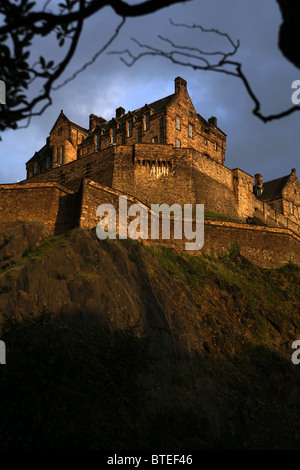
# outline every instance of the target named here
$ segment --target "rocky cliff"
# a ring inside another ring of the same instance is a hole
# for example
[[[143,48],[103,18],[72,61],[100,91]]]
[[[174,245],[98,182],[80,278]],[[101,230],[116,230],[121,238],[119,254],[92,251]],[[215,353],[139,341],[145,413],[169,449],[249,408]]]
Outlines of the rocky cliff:
[[[293,341],[299,338],[300,319],[299,298],[299,268],[291,263],[279,269],[263,269],[252,264],[241,256],[236,245],[226,255],[192,256],[161,247],[148,247],[130,240],[114,240],[100,241],[93,231],[74,230],[64,235],[50,238],[43,224],[29,223],[19,225],[9,232],[0,234],[0,309],[2,321],[9,317],[20,319],[30,316],[35,318],[42,313],[81,325],[93,324],[107,327],[112,331],[134,327],[136,336],[147,339],[153,367],[151,373],[145,380],[148,385],[149,400],[144,412],[148,416],[145,448],[177,449],[226,448],[300,448],[299,412],[300,396],[300,375],[297,367],[291,360]]]

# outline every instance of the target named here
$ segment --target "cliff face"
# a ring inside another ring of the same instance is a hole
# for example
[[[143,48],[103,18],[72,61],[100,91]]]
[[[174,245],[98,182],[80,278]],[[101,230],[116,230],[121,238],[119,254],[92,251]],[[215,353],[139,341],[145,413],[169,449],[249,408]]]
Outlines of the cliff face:
[[[129,240],[98,241],[95,233],[76,229],[65,235],[47,239],[47,230],[40,224],[24,224],[0,236],[0,311],[3,317],[7,315],[21,317],[46,311],[83,325],[92,322],[108,325],[111,330],[135,326],[137,335],[148,337],[155,360],[154,371],[155,385],[150,392],[157,408],[174,417],[175,410],[183,406],[185,410],[178,422],[193,416],[205,421],[205,433],[198,439],[197,430],[187,431],[194,434],[182,436],[181,446],[190,447],[231,445],[265,449],[270,443],[278,448],[295,448],[298,444],[296,435],[300,401],[298,368],[291,361],[291,343],[298,338],[300,326],[299,295],[299,268],[291,264],[276,270],[263,269],[253,265],[239,255],[238,248],[221,257],[207,256],[194,257],[161,247],[147,247]],[[165,429],[155,433],[161,444],[167,447],[170,443],[167,438],[175,432],[168,421]],[[281,432],[274,437],[272,428],[280,424]]]

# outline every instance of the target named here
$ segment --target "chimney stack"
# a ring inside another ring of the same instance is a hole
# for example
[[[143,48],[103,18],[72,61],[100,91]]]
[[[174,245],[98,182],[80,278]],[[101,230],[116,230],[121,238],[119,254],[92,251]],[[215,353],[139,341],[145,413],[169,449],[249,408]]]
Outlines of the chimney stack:
[[[95,127],[97,123],[97,118],[99,117],[94,114],[90,114],[89,117],[89,132],[91,132]]]
[[[258,174],[255,174],[255,186],[257,187],[261,187],[262,185],[262,175],[260,173],[256,173]]]
[[[124,113],[125,115],[125,109],[122,107],[120,107],[116,109],[116,118],[120,118]]]
[[[180,77],[176,77],[178,78],[175,78],[175,92],[177,95],[180,91],[182,89],[186,90],[187,88],[187,81]]]
[[[255,179],[255,183],[253,193],[257,196],[261,195],[263,193],[263,189],[262,176],[260,173],[256,173],[254,177]]]
[[[215,116],[211,116],[208,120],[208,122],[211,126],[216,127],[217,127],[217,118]]]

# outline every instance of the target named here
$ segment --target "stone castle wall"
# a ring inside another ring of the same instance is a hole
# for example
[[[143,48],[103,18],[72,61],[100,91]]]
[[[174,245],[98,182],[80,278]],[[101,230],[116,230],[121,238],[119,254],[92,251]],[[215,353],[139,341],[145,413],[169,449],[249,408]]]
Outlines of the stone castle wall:
[[[246,257],[266,266],[278,265],[291,259],[298,262],[300,206],[299,185],[294,168],[280,200],[272,197],[273,210],[269,201],[258,200],[253,193],[253,177],[238,168],[231,170],[224,166],[226,143],[226,135],[217,127],[217,119],[213,116],[207,120],[196,112],[187,90],[187,82],[178,76],[175,80],[175,93],[127,114],[121,106],[116,111],[116,116],[109,121],[91,114],[88,130],[69,120],[62,111],[51,130],[45,146],[27,162],[28,179],[18,184],[0,185],[0,231],[22,221],[40,220],[44,222],[51,233],[60,233],[77,225],[90,229],[97,225],[96,209],[100,203],[118,204],[118,199],[121,194],[128,196],[128,204],[142,201],[146,208],[152,204],[203,204],[206,211],[230,216],[240,223],[205,221],[205,250],[223,251],[236,241],[240,244],[242,252]],[[172,239],[159,242],[183,250],[185,241]],[[260,226],[248,225],[249,221]]]
[[[210,122],[205,121],[201,116],[197,114],[187,91],[187,83],[179,77],[175,81],[175,92],[176,98],[167,106],[166,121],[166,132],[167,138],[166,143],[176,146],[176,138],[180,143],[180,147],[191,148],[197,149],[201,153],[209,155],[209,157],[219,163],[223,164],[225,159],[226,141],[226,136],[217,129],[216,117]],[[176,126],[176,118],[178,118],[179,126]]]
[[[141,204],[149,214],[149,225],[152,217],[149,208],[137,199],[119,190],[108,187],[85,178],[78,193],[52,182],[6,185],[0,185],[0,208],[1,212],[0,225],[0,230],[3,231],[23,221],[43,221],[51,234],[63,233],[77,225],[85,229],[91,229],[95,228],[100,219],[96,215],[97,207],[101,204],[106,203],[111,204],[118,209],[119,205],[119,196],[127,196],[128,207],[132,204]],[[237,241],[241,250],[241,254],[251,261],[263,267],[277,267],[289,261],[300,264],[300,237],[287,227],[282,228],[272,227],[263,227],[227,222],[211,221],[207,220],[204,226],[204,247],[199,251],[188,253],[197,254],[204,252],[225,252]],[[171,240],[144,240],[144,244],[160,244],[173,247],[179,250],[185,250],[185,243],[190,240],[175,240],[173,234],[173,219],[171,216]],[[128,217],[127,224],[136,217]],[[150,224],[148,228],[150,235],[151,231]]]
[[[108,148],[94,153],[31,178],[29,182],[57,182],[77,192],[81,186],[83,178],[89,178],[101,184],[121,191],[140,200],[149,205],[155,203],[204,204],[205,210],[228,215],[235,218],[246,221],[248,217],[257,217],[270,226],[287,227],[299,234],[299,225],[270,207],[267,203],[258,200],[253,194],[252,187],[253,183],[251,176],[239,169],[230,170],[223,165],[200,153],[191,148],[176,148],[172,145],[150,144],[118,145],[112,145]],[[20,184],[29,184],[28,179]]]
[[[285,228],[261,227],[245,224],[241,224],[229,222],[209,221],[205,221],[204,226],[204,247],[199,251],[191,251],[188,253],[197,255],[204,252],[210,253],[215,252],[223,253],[231,249],[234,243],[238,243],[240,247],[240,251],[243,256],[262,267],[271,268],[275,268],[291,261],[300,265],[300,237],[289,229]],[[95,215],[98,205],[106,203],[113,205],[117,210],[119,206],[119,196],[126,196],[126,194],[119,191],[104,187],[90,180],[85,180],[83,187],[82,204],[79,225],[85,229],[93,229],[101,219]],[[158,244],[172,247],[179,250],[185,250],[185,244],[188,240],[184,239],[180,240],[174,239],[173,233],[173,226],[174,220],[171,216],[171,236],[170,240],[142,240],[146,244]],[[147,209],[149,216],[148,233],[151,233],[151,210],[141,203],[146,211]],[[131,204],[140,203],[138,199],[131,197],[127,197],[128,208]],[[127,222],[128,224],[135,217],[128,217]],[[117,218],[117,229],[118,227],[118,216]]]
[[[56,183],[31,183],[27,185],[20,185],[16,184],[8,185],[0,185],[0,231],[3,231],[23,221],[40,221],[44,222],[50,233],[54,234],[63,232],[75,227],[78,222],[78,197],[74,192]]]
[[[263,220],[267,224],[271,226],[283,227],[287,228],[291,230],[297,234],[300,234],[300,227],[297,223],[286,217],[275,209],[272,209],[269,204],[260,201],[255,198],[254,203],[254,216],[255,216]]]
[[[57,182],[75,191],[76,191],[80,188],[83,178],[91,176],[102,184],[109,186],[112,186],[113,176],[113,169],[116,150],[116,147],[112,146],[109,148],[100,152],[95,152],[80,159],[57,167],[42,174],[36,175],[30,178],[30,183],[27,179],[20,183],[23,184],[28,184],[42,182]]]

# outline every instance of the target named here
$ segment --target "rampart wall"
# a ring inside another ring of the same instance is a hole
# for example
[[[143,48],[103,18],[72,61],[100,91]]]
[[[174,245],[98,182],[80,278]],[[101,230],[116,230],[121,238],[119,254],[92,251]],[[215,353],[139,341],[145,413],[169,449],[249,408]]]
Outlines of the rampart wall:
[[[272,268],[278,267],[290,261],[300,265],[300,237],[287,228],[266,227],[228,222],[211,221],[207,220],[204,225],[204,245],[200,252],[204,252],[208,253],[215,252],[223,253],[230,249],[236,242],[239,244],[241,254],[251,261],[263,267]],[[117,209],[119,206],[119,196],[127,196],[120,191],[114,190],[110,188],[106,188],[92,181],[85,180],[83,186],[81,211],[79,225],[85,229],[93,229],[101,219],[95,215],[98,205],[105,203],[111,204]],[[179,250],[185,250],[185,243],[190,240],[183,239],[181,240],[175,240],[173,234],[173,226],[174,220],[171,216],[171,240],[142,240],[146,244],[159,244],[173,247]],[[127,197],[128,206],[135,203],[139,203],[138,199],[131,197]],[[149,223],[150,225],[151,216],[149,208],[143,204],[143,206],[149,213]],[[127,221],[130,222],[135,217],[128,217]],[[199,254],[199,251],[195,252],[189,251],[190,254]],[[152,232],[149,224],[148,229],[148,234]]]
[[[272,226],[283,227],[287,228],[299,235],[300,233],[300,226],[276,210],[271,208],[269,204],[262,202],[255,198],[254,205],[254,215],[259,218],[265,221],[268,225]]]
[[[75,193],[57,183],[31,183],[22,185],[17,184],[5,185],[0,185],[0,230],[3,231],[23,221],[43,221],[51,234],[61,233],[74,227],[78,223],[77,204],[78,201]]]

